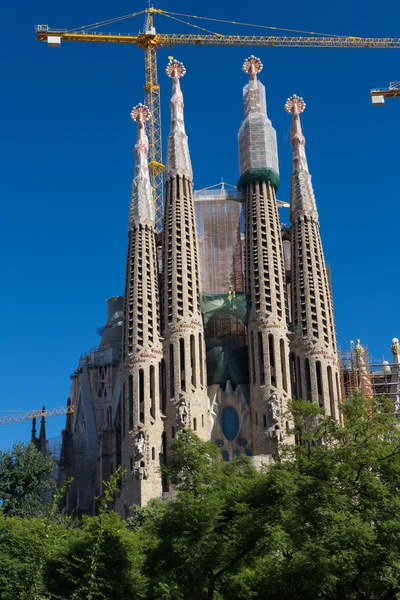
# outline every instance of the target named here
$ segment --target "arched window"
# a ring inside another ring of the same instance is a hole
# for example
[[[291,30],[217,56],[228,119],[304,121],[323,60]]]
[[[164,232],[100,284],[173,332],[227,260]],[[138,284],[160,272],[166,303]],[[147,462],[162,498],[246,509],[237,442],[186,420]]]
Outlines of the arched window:
[[[312,400],[311,389],[311,380],[310,365],[309,360],[307,357],[304,361],[305,375],[306,395],[306,399],[308,400]]]
[[[170,364],[169,375],[170,398],[173,398],[175,394],[174,379],[174,349],[173,344],[170,344],[169,351],[169,358]]]
[[[297,387],[296,366],[296,358],[294,353],[292,352],[290,355],[289,361],[290,365],[290,375],[292,391],[292,394],[295,399],[299,399],[298,391]]]
[[[150,402],[151,400],[150,409],[150,414],[154,419],[155,417],[156,408],[155,405],[155,369],[153,365],[151,365],[150,368]]]
[[[253,383],[256,383],[256,370],[255,355],[254,338],[254,334],[252,330],[251,333],[251,355],[252,375],[252,379]]]
[[[262,333],[258,332],[257,336],[258,342],[259,365],[260,379],[260,386],[265,385],[265,374],[264,357],[263,344]]]
[[[316,374],[317,382],[318,398],[319,404],[322,408],[324,405],[323,383],[322,381],[322,370],[321,363],[320,361],[316,361]]]
[[[222,453],[222,457],[223,461],[224,461],[228,462],[229,460],[229,452],[226,450],[225,449]]]
[[[163,358],[159,364],[159,385],[160,391],[159,390],[160,405],[160,411],[165,415],[166,407],[166,382],[165,363]]]
[[[329,392],[330,408],[330,412],[333,419],[336,419],[336,414],[335,403],[333,386],[332,367],[328,365],[327,369],[328,383]]]
[[[196,370],[195,349],[195,336],[192,334],[190,337],[190,351],[191,373],[191,381],[192,384],[195,389],[197,384],[196,379]]]
[[[133,377],[134,376],[130,375],[128,381],[128,425],[129,431],[133,431]]]
[[[181,387],[181,391],[185,391],[186,387],[185,372],[185,346],[184,339],[180,338],[179,342],[180,358],[180,367]]]
[[[200,385],[203,386],[204,384],[203,364],[203,345],[202,336],[203,335],[199,334],[199,355],[200,375]]]
[[[298,399],[304,399],[303,395],[302,382],[301,363],[299,355],[297,358],[297,383]]]
[[[269,334],[268,337],[269,354],[270,370],[270,378],[271,378],[270,382],[272,386],[276,387],[277,383],[276,374],[275,357],[274,338],[273,334]]]
[[[193,420],[193,430],[196,431],[197,431],[197,420],[195,417]]]
[[[139,372],[139,419],[141,423],[145,423],[144,402],[144,373],[143,369],[140,369]]]
[[[285,347],[284,340],[280,338],[280,357],[281,367],[282,384],[285,392],[289,391],[288,390],[287,378],[286,367],[286,360]]]
[[[156,448],[152,447],[152,460],[155,460],[155,449]]]

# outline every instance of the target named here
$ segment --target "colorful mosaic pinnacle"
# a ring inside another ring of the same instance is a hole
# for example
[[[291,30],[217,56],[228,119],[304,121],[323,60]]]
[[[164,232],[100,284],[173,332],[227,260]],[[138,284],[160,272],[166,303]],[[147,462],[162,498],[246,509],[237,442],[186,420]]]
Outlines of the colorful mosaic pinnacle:
[[[289,98],[288,98],[284,106],[284,109],[290,114],[299,114],[305,111],[306,105],[302,97],[298,97],[297,95],[293,95]]]
[[[256,79],[257,74],[261,72],[263,68],[263,64],[260,59],[252,55],[246,59],[243,64],[242,70],[250,76],[250,79]]]
[[[140,103],[133,107],[133,108],[130,114],[131,117],[133,121],[138,122],[145,122],[151,119],[151,114],[149,108],[145,105],[144,105]]]
[[[177,59],[171,59],[166,68],[166,73],[168,77],[173,78],[179,78],[183,77],[186,73],[186,69],[183,64],[182,62],[175,60]]]

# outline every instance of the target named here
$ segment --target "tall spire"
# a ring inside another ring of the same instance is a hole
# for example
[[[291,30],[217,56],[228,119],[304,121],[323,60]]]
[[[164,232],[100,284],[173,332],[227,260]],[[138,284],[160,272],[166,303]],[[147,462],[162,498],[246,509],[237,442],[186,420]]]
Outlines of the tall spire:
[[[305,153],[305,141],[300,122],[300,115],[305,109],[304,99],[294,95],[287,100],[284,108],[292,117],[291,137],[293,168],[291,183],[290,217],[291,223],[291,261],[292,321],[293,335],[291,339],[291,367],[293,396],[302,399],[311,400],[325,408],[326,412],[336,419],[340,418],[338,404],[340,397],[339,371],[330,280],[323,253],[316,203]]]
[[[276,133],[267,115],[266,93],[264,85],[256,78],[263,68],[261,60],[252,55],[244,61],[242,70],[249,75],[249,83],[243,88],[244,108],[245,115],[239,131],[239,159],[241,180],[238,185],[244,185],[249,181],[256,179],[270,181],[276,189],[279,184],[279,172]]]
[[[296,216],[304,215],[309,216],[318,222],[318,215],[315,198],[305,152],[305,138],[303,134],[300,119],[300,115],[305,109],[306,105],[303,98],[293,95],[287,101],[284,108],[288,113],[292,115],[292,123],[290,136],[293,151],[292,156],[292,161],[293,165],[292,172],[292,184],[291,213]]]
[[[206,364],[206,352],[200,302],[200,283],[198,241],[193,195],[191,164],[183,117],[183,99],[179,81],[186,71],[182,63],[175,60],[169,62],[165,73],[172,79],[171,120],[166,167],[166,186],[163,233],[162,305],[163,347],[165,366],[165,377],[168,400],[164,402],[166,416],[165,425],[167,454],[175,434],[182,428],[190,428],[205,440],[210,438],[208,419],[209,403],[207,393]]]
[[[186,178],[192,180],[192,169],[188,145],[188,139],[185,130],[183,109],[184,105],[183,96],[180,86],[179,79],[185,75],[186,70],[183,64],[176,60],[171,60],[167,66],[166,73],[172,80],[172,96],[170,102],[171,117],[170,126],[170,131],[168,139],[168,144],[166,164],[166,180],[178,175]]]
[[[266,114],[265,88],[257,79],[257,75],[262,69],[262,63],[258,58],[251,56],[243,63],[243,71],[249,75],[249,82],[244,89],[244,102],[245,116],[239,131],[239,157],[241,176],[239,184],[245,191],[246,228],[245,245],[246,287],[248,302],[248,327],[251,417],[252,421],[252,453],[269,461],[276,450],[276,445],[286,435],[287,443],[293,440],[285,434],[288,428],[285,417],[288,402],[291,396],[289,373],[289,351],[286,288],[281,231],[275,192],[279,182],[276,134]]]
[[[138,125],[136,142],[134,150],[135,156],[135,165],[134,178],[132,184],[131,200],[129,214],[129,227],[132,227],[133,221],[139,224],[150,223],[154,223],[154,206],[152,188],[150,182],[148,164],[148,140],[145,128],[145,122],[149,120],[151,116],[148,107],[141,104],[139,104],[132,109],[131,117]]]
[[[140,103],[132,109],[131,117],[138,125],[135,153],[136,160],[129,220],[124,297],[121,378],[121,437],[118,443],[122,463],[131,471],[123,481],[117,504],[119,512],[127,514],[132,504],[145,505],[150,498],[161,495],[161,478],[158,461],[161,451],[161,440],[163,425],[160,402],[160,367],[162,356],[160,329],[157,257],[154,222],[154,208],[147,161],[148,143],[144,125],[150,116],[148,108]]]

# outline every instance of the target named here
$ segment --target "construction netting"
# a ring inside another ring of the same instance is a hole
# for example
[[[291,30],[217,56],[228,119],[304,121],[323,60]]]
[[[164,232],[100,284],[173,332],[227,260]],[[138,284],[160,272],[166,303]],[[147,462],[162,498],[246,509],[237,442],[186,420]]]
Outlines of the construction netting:
[[[243,89],[245,115],[239,131],[239,159],[241,179],[239,184],[249,183],[242,178],[253,171],[254,180],[269,180],[277,190],[279,183],[279,172],[277,146],[276,133],[267,115],[265,87],[259,80],[252,80]]]
[[[244,289],[244,248],[243,195],[235,188],[227,189],[223,183],[220,189],[208,189],[196,191],[194,195],[199,243],[199,259],[201,290],[201,308],[203,317],[207,355],[207,377],[208,385],[217,384],[224,385],[228,379],[234,384],[248,384],[248,362],[246,341],[247,304]]]
[[[196,191],[194,195],[199,244],[199,258],[201,290],[206,293],[214,293],[227,294],[231,288],[236,292],[243,292],[243,252],[242,231],[243,227],[242,218],[242,197],[235,188],[231,191],[224,186],[220,189],[212,189]]]

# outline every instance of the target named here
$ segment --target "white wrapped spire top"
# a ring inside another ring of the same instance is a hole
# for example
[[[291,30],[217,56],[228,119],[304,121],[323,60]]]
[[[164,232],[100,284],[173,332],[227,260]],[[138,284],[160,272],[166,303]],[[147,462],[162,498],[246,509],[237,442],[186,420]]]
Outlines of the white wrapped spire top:
[[[129,228],[132,228],[134,223],[141,224],[149,223],[154,225],[154,209],[153,194],[149,176],[148,161],[148,140],[145,129],[145,122],[151,118],[149,107],[139,104],[131,110],[131,117],[138,125],[136,143],[134,148],[135,158],[135,165],[134,178],[132,184],[131,200],[129,212]]]
[[[243,62],[242,69],[249,77],[249,81],[243,89],[244,109],[245,115],[239,131],[239,159],[241,176],[255,169],[272,169],[278,176],[279,172],[277,148],[276,133],[267,115],[267,108],[265,87],[256,77],[262,71],[263,65],[260,59],[252,55]]]
[[[291,214],[293,217],[300,216],[308,216],[317,221],[318,215],[315,198],[307,161],[305,150],[305,138],[303,134],[300,119],[300,114],[305,111],[306,105],[303,98],[293,95],[285,103],[284,108],[288,113],[292,115],[292,123],[290,135],[292,150],[292,178],[291,201]]]
[[[183,95],[180,87],[180,83],[179,79],[187,73],[183,63],[174,59],[169,62],[166,69],[166,73],[172,80],[172,96],[170,102],[171,117],[167,153],[165,174],[167,179],[178,176],[184,177],[192,181],[192,169],[188,145],[188,139],[185,131],[183,107],[184,107]]]

